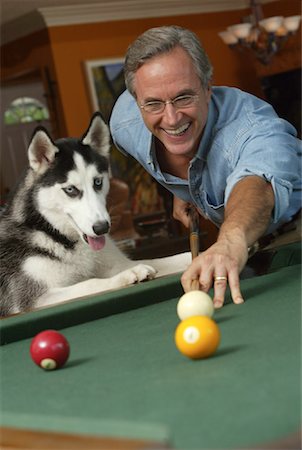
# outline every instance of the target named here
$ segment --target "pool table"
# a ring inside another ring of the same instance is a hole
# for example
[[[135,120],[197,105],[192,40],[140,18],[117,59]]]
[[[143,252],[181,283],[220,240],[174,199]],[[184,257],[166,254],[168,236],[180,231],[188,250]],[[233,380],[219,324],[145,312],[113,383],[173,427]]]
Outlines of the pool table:
[[[189,449],[300,448],[301,406],[301,283],[300,246],[290,246],[276,251],[266,274],[242,280],[242,291],[246,302],[235,306],[228,297],[226,305],[214,315],[222,336],[220,345],[216,353],[208,359],[190,360],[177,351],[174,342],[174,332],[179,321],[176,314],[176,304],[182,292],[179,275],[169,276],[104,294],[80,299],[57,306],[7,318],[1,320],[1,448],[78,449]],[[43,329],[58,329],[69,339],[71,349],[70,359],[62,369],[47,372],[36,366],[29,357],[29,348],[32,336]]]

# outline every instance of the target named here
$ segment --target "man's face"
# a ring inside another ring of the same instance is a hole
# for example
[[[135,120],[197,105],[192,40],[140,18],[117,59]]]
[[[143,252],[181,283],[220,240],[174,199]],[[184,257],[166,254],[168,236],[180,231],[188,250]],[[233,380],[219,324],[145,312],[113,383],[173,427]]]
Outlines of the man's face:
[[[138,104],[141,105],[151,101],[159,100],[163,101],[172,100],[183,95],[198,95],[198,98],[188,107],[180,109],[175,108],[173,104],[166,104],[165,109],[160,113],[154,114],[141,110],[144,122],[153,135],[161,141],[167,151],[175,155],[180,155],[187,156],[191,159],[196,153],[202,133],[206,123],[208,111],[208,106],[211,94],[210,88],[204,89],[194,69],[193,63],[187,53],[182,48],[178,47],[168,53],[157,56],[153,58],[138,69],[135,75],[135,88]]]

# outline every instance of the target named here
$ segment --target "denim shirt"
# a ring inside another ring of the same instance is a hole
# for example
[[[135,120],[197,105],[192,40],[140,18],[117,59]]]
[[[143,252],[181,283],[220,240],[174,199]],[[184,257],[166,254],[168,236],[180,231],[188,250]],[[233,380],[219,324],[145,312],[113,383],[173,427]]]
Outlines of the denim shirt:
[[[111,115],[110,126],[113,142],[123,153],[132,155],[152,176],[158,182],[178,197],[195,205],[201,213],[219,227],[224,219],[224,206],[227,202],[232,190],[237,182],[247,176],[256,175],[270,182],[274,190],[275,204],[273,215],[267,233],[271,232],[290,219],[301,207],[301,157],[302,149],[301,142],[296,136],[296,129],[286,121],[278,117],[272,106],[252,95],[235,88],[213,86],[207,121],[196,155],[190,162],[187,180],[162,172],[157,161],[153,136],[144,124],[140,110],[134,99],[127,90],[117,100]]]

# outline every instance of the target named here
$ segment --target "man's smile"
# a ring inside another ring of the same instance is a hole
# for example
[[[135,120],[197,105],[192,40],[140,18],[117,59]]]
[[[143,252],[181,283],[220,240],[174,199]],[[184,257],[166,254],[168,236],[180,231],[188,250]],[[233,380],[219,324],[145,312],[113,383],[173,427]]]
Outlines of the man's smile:
[[[184,134],[189,128],[191,124],[191,122],[188,122],[188,123],[181,125],[179,128],[175,129],[166,129],[162,128],[168,135],[175,136],[180,136]]]

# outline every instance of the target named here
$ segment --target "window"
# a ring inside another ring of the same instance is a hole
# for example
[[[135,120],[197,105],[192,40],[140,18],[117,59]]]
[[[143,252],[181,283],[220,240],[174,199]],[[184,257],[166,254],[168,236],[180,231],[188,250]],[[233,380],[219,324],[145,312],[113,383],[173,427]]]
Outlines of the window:
[[[49,113],[47,107],[40,102],[36,99],[28,97],[22,97],[17,99],[16,99],[10,104],[9,108],[5,111],[4,116],[4,123],[7,125],[23,123],[34,122],[45,120],[49,120]]]

